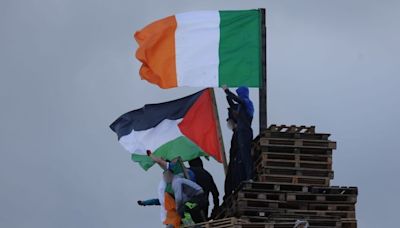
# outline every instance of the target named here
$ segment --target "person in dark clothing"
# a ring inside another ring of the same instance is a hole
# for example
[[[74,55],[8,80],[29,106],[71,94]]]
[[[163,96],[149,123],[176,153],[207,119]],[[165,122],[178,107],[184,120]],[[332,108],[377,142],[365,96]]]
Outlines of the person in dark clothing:
[[[237,167],[233,167],[235,171],[239,171],[238,174],[242,172],[238,170],[243,170],[243,176],[239,177],[235,180],[233,185],[237,185],[235,182],[239,182],[253,179],[253,162],[251,154],[251,145],[253,138],[253,132],[251,126],[252,121],[254,113],[254,107],[252,102],[249,97],[249,89],[246,87],[239,87],[236,91],[238,95],[236,95],[229,90],[225,85],[223,88],[226,94],[228,103],[232,112],[231,115],[233,119],[236,124],[236,133],[234,129],[234,136],[233,134],[231,145],[235,146],[234,143],[237,142],[237,154],[232,153],[236,158],[236,163],[235,161]]]
[[[209,194],[211,193],[213,197],[214,208],[213,208],[210,219],[211,218],[212,220],[215,216],[218,210],[219,204],[219,193],[216,185],[211,174],[206,170],[204,169],[202,161],[199,157],[190,161],[189,162],[190,168],[189,168],[194,174],[195,178],[195,182],[203,188],[204,194],[206,198],[206,204],[203,209],[204,213],[205,211],[205,216],[208,216],[209,200]]]
[[[230,107],[228,110],[228,117],[227,122],[228,128],[232,130],[233,132],[232,138],[231,141],[231,145],[229,155],[229,162],[227,170],[224,186],[225,193],[224,197],[225,201],[238,186],[243,178],[243,173],[241,172],[236,172],[235,174],[235,170],[243,170],[242,166],[238,163],[237,154],[238,149],[237,130],[237,125],[232,113],[233,111]]]

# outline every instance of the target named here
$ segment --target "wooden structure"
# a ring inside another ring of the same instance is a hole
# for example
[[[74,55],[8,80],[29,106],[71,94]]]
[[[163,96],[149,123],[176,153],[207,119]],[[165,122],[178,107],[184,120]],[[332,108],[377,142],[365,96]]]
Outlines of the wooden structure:
[[[300,219],[308,221],[311,227],[325,228],[329,227],[356,228],[357,226],[355,211],[358,191],[357,187],[330,186],[330,180],[334,178],[332,167],[332,153],[336,146],[336,142],[329,140],[329,134],[315,133],[315,127],[295,126],[280,126],[272,125],[254,140],[253,150],[257,182],[243,182],[231,196],[226,199],[222,207],[222,211],[216,220],[196,225],[191,227],[218,228],[232,227],[241,228],[292,228],[296,220]]]

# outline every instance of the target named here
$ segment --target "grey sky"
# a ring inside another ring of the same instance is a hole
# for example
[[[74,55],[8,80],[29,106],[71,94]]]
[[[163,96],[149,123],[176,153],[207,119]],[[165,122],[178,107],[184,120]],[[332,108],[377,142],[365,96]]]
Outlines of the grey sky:
[[[154,20],[179,12],[207,9],[230,9],[267,8],[268,42],[268,105],[269,123],[316,125],[318,131],[332,133],[332,139],[338,140],[338,149],[334,155],[335,185],[357,185],[360,189],[357,217],[361,228],[394,227],[397,222],[400,186],[398,178],[400,156],[397,143],[400,124],[399,77],[400,1],[329,1],[325,0],[279,1],[219,1],[205,0],[199,1],[157,0],[135,1],[131,0],[93,1],[39,0],[35,1],[1,0],[0,6],[0,227],[9,228],[39,227],[44,228],[161,227],[158,208],[139,208],[135,200],[154,197],[161,172],[156,166],[146,173],[130,160],[130,156],[119,144],[108,126],[120,114],[148,103],[167,101],[199,90],[191,88],[161,90],[138,78],[139,63],[133,57],[136,44],[133,39],[133,32]],[[222,192],[223,185],[223,168],[212,160],[206,165],[214,175]],[[225,105],[222,92],[217,91],[221,119],[225,119]],[[229,141],[229,132],[224,129],[225,142]],[[253,98],[257,103],[257,91],[252,91]],[[256,118],[254,128],[258,129]]]

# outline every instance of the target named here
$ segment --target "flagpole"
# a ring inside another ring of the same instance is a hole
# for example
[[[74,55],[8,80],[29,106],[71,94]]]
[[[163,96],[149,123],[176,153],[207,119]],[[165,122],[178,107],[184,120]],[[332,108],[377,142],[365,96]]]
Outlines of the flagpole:
[[[261,67],[261,85],[259,89],[259,130],[261,135],[267,128],[267,72],[266,39],[266,12],[264,8],[259,8],[260,14],[260,19],[261,25],[260,29],[261,35],[261,53],[260,51],[261,57]]]
[[[223,164],[225,175],[227,174],[228,167],[224,144],[222,134],[221,127],[219,119],[218,111],[216,102],[215,93],[213,88],[209,88],[211,96],[212,96],[213,110],[213,111],[217,126],[217,133],[220,149],[222,162]]]

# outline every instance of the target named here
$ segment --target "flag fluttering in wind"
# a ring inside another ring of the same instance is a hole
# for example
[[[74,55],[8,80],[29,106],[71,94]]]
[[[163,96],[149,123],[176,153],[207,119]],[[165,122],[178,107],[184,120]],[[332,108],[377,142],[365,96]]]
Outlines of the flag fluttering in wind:
[[[261,15],[259,10],[241,10],[237,11],[199,11],[177,14],[154,22],[135,33],[135,38],[139,45],[136,54],[137,59],[142,62],[140,72],[141,78],[162,88],[168,88],[184,86],[197,87],[218,87],[225,85],[232,87],[244,86],[253,87],[259,87],[261,79],[261,56],[262,52],[261,41]]]
[[[124,114],[111,124],[110,127],[118,136],[118,140],[126,150],[132,154],[132,160],[139,162],[142,167],[146,170],[152,166],[153,162],[146,154],[146,150],[151,150],[155,156],[161,157],[165,159],[171,160],[179,156],[185,161],[193,159],[197,157],[210,155],[221,163],[221,155],[220,140],[218,136],[218,121],[214,112],[213,97],[209,88],[180,99],[158,104],[152,104],[146,105],[142,108]]]

